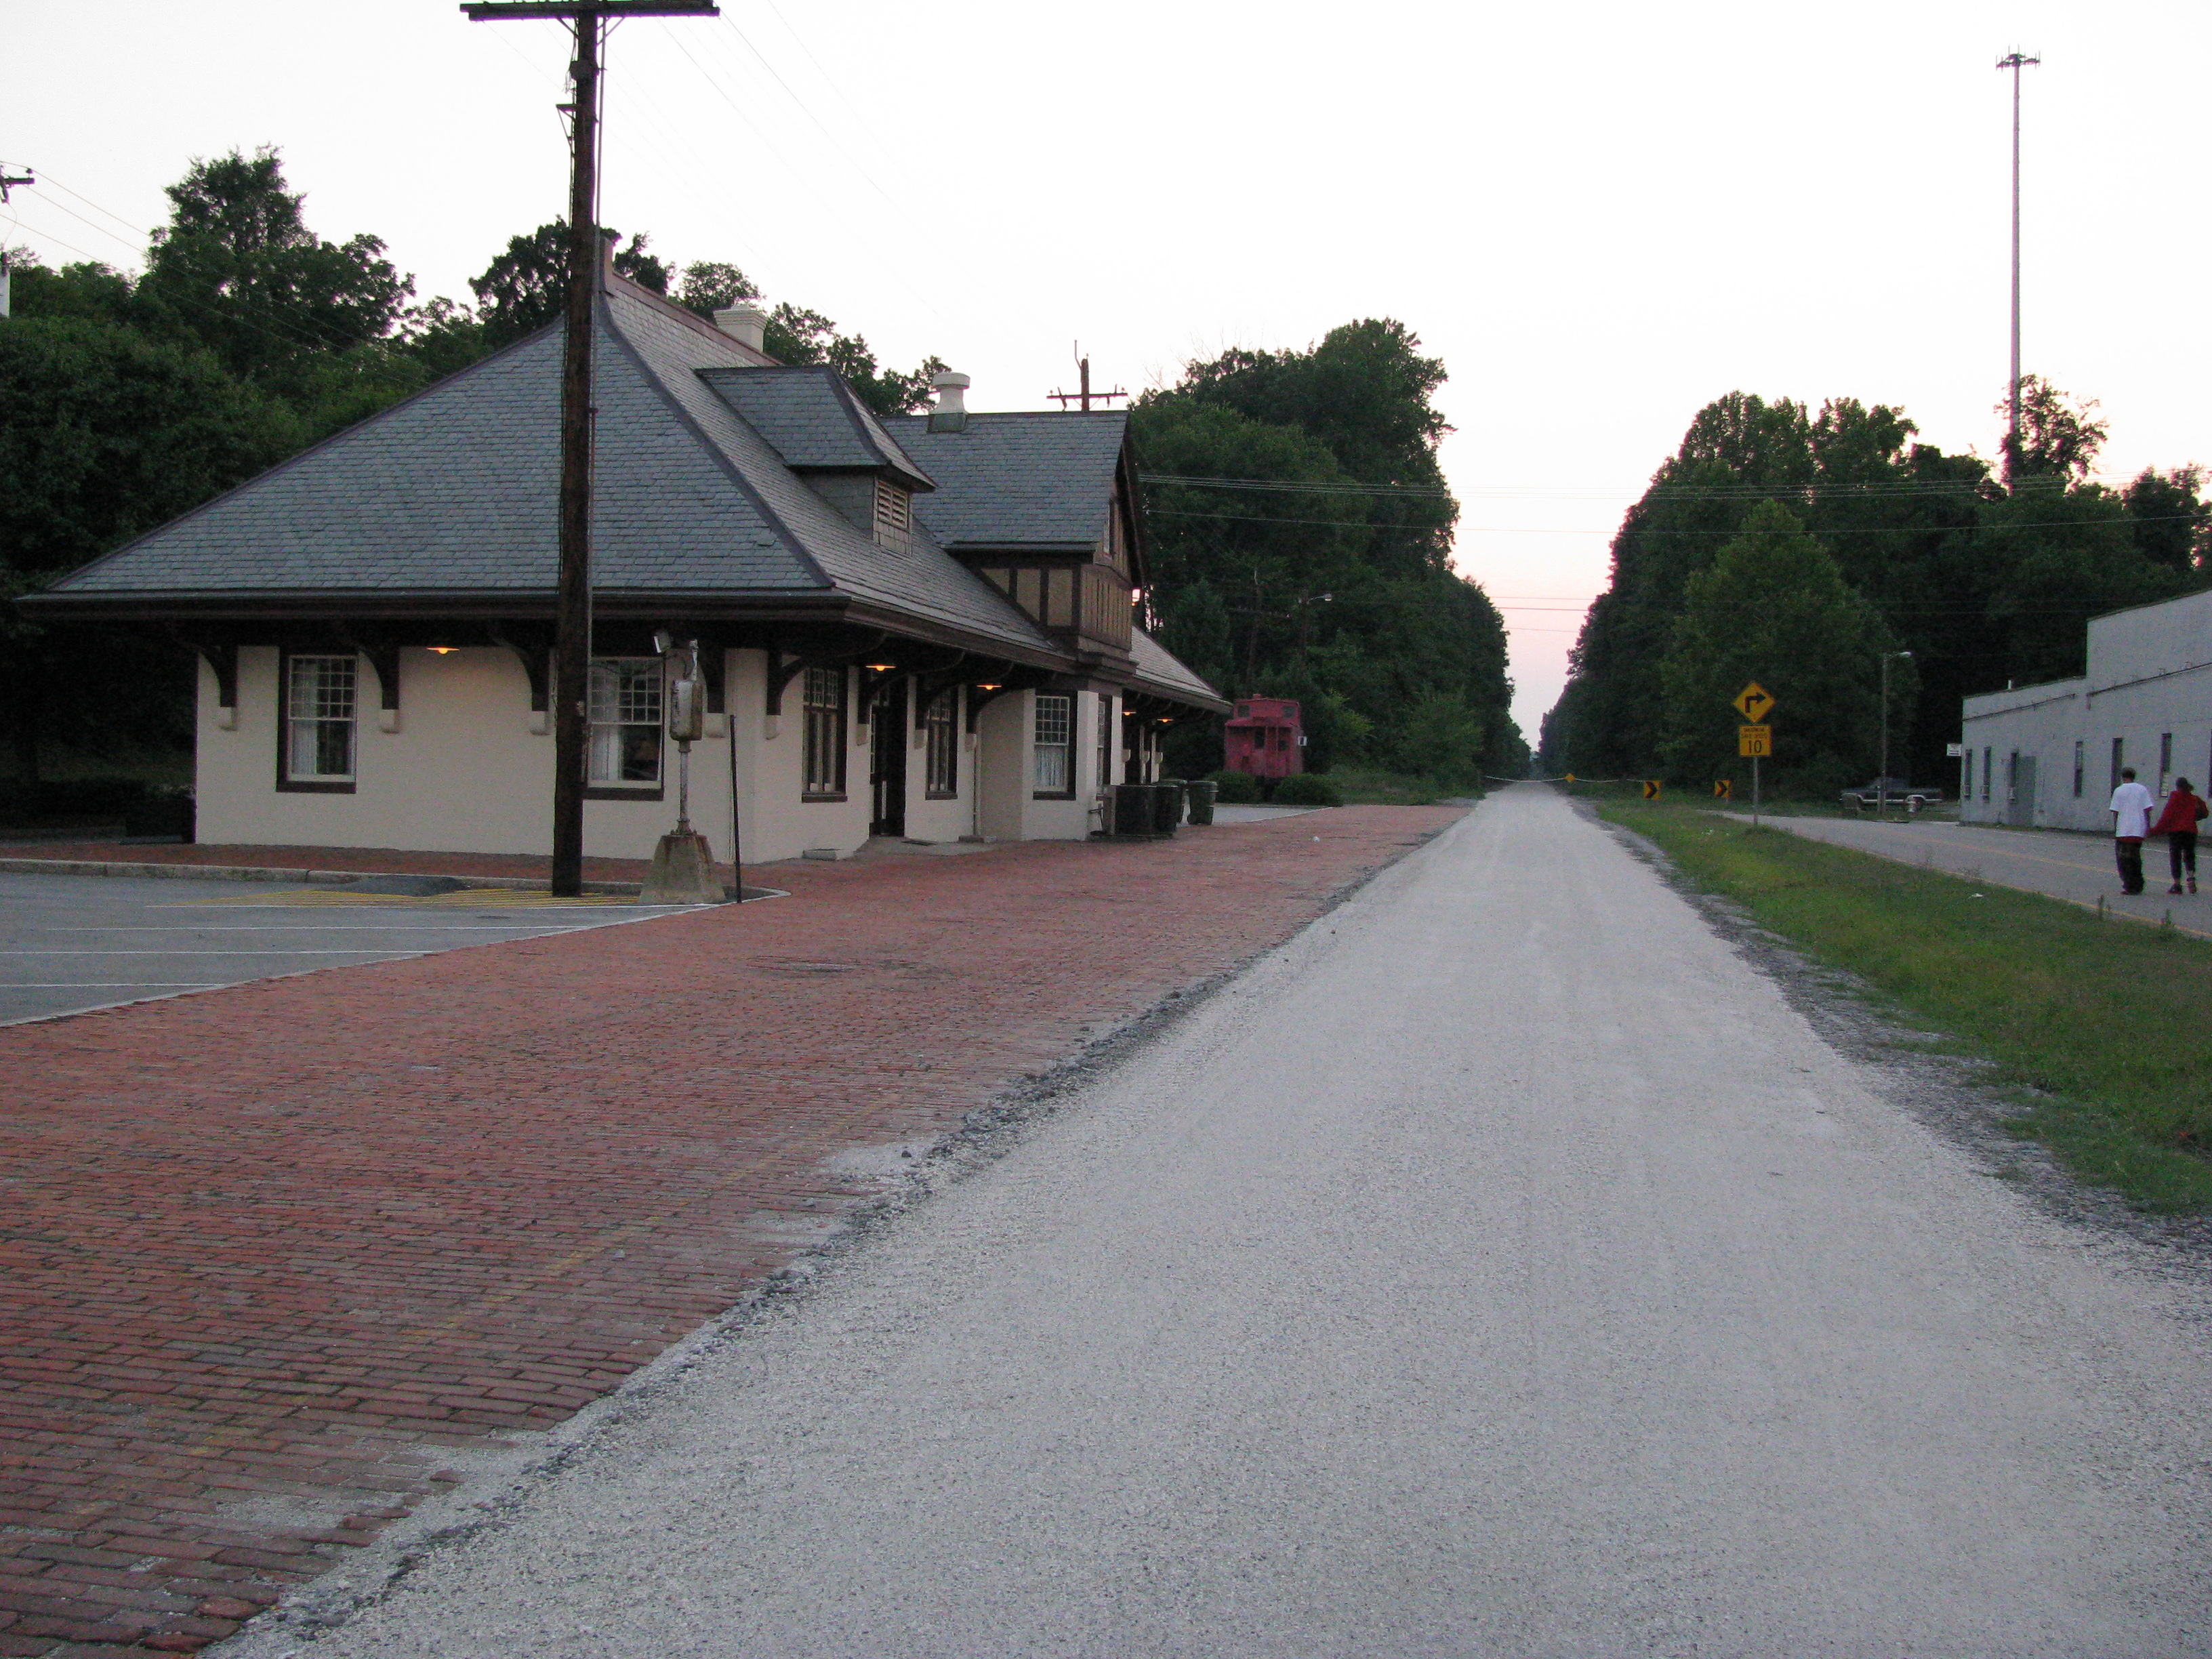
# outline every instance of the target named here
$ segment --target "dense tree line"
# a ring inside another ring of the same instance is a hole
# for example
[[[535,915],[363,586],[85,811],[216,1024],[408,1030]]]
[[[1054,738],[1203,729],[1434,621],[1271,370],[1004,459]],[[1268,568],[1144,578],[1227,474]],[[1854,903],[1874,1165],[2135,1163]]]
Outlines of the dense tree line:
[[[557,222],[513,238],[472,283],[473,305],[440,297],[416,304],[414,285],[370,234],[335,244],[314,234],[273,149],[198,161],[167,192],[171,206],[137,276],[92,261],[54,268],[13,258],[13,319],[0,325],[0,706],[18,775],[36,779],[41,739],[93,749],[184,747],[190,742],[190,657],[182,647],[151,648],[144,636],[93,627],[46,628],[20,621],[6,600],[34,590],[289,456],[558,318],[565,273],[564,226]],[[904,373],[880,367],[862,336],[842,333],[823,314],[786,302],[772,308],[766,345],[786,362],[830,362],[881,413],[908,412],[927,402],[935,358]],[[709,260],[676,269],[650,252],[643,234],[620,240],[615,269],[702,314],[759,292],[738,267]]]
[[[1589,776],[1665,775],[1687,784],[1738,773],[1729,695],[1753,678],[1776,695],[1774,781],[1819,794],[1871,777],[1877,764],[1884,659],[1887,659],[1893,772],[1932,784],[1948,777],[1964,696],[2082,673],[2087,618],[2206,586],[2212,518],[2197,467],[2145,471],[2120,489],[2091,480],[2106,428],[2044,381],[2024,381],[2021,442],[2002,444],[2002,469],[1915,441],[1916,426],[1897,409],[1837,398],[1814,413],[1802,404],[1733,392],[1702,410],[1613,538],[1611,584],[1591,607],[1573,652],[1568,687],[1543,726],[1542,766]]]
[[[1517,775],[1528,755],[1510,718],[1504,624],[1486,595],[1448,566],[1456,509],[1436,459],[1437,445],[1448,429],[1431,400],[1445,372],[1401,323],[1370,319],[1339,326],[1308,351],[1235,350],[1188,367],[1177,385],[1139,398],[1133,415],[1153,544],[1152,602],[1168,647],[1227,694],[1296,696],[1303,703],[1310,768],[1365,764],[1463,781],[1485,770]],[[1218,732],[1193,729],[1170,758],[1194,773],[1220,764]]]

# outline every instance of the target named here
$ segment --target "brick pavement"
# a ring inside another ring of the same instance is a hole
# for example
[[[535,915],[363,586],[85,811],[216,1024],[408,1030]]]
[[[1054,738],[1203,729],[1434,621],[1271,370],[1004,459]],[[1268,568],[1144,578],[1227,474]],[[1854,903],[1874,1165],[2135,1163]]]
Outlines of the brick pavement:
[[[1454,809],[1371,807],[1190,833],[1161,844],[1024,843],[970,856],[775,866],[789,900],[284,979],[0,1032],[0,1656],[193,1650],[344,1556],[501,1434],[555,1424],[724,1309],[869,1188],[824,1165],[839,1150],[942,1133],[996,1089],[1069,1053],[1089,1023],[1132,1013],[1289,935],[1340,890],[1452,820]]]

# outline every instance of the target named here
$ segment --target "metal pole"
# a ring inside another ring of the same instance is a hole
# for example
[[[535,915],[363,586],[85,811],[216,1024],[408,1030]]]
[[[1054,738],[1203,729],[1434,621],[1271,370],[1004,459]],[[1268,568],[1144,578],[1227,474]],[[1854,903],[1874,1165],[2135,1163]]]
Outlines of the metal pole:
[[[1755,754],[1752,757],[1753,762],[1753,827],[1759,827],[1761,798],[1759,757]]]
[[[2010,324],[2010,363],[2006,476],[2009,484],[2014,479],[2021,436],[2021,69],[2041,61],[2014,50],[1999,61],[1997,67],[2013,71]]]
[[[574,17],[574,128],[562,401],[558,592],[556,598],[554,815],[550,886],[555,896],[573,896],[581,894],[583,823],[588,734],[587,693],[591,650],[592,349],[600,258],[596,189],[600,18],[588,10]]]

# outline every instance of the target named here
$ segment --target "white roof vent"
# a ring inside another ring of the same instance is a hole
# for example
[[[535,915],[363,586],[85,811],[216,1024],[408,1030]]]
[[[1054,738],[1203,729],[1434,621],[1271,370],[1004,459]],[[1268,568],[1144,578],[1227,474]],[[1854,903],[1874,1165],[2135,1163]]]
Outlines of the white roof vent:
[[[927,428],[930,432],[958,432],[965,430],[969,414],[964,406],[964,392],[972,383],[969,375],[947,369],[933,376],[931,384],[937,393],[937,402],[929,416]]]
[[[717,328],[753,350],[765,355],[764,333],[769,314],[755,301],[744,299],[732,307],[716,310],[714,314],[714,323]]]

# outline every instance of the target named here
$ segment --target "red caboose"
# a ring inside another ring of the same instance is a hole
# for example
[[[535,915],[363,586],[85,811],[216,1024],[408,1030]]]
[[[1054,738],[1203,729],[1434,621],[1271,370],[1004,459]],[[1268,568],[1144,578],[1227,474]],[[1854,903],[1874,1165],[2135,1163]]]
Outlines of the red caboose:
[[[1304,738],[1298,701],[1281,698],[1252,697],[1237,701],[1235,717],[1225,723],[1225,769],[1275,781],[1303,772]]]

